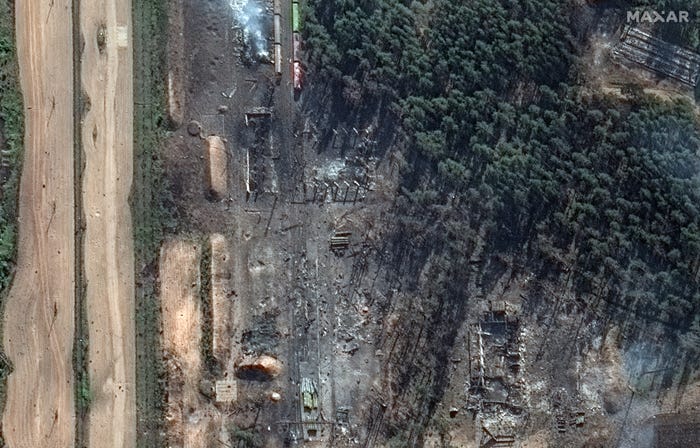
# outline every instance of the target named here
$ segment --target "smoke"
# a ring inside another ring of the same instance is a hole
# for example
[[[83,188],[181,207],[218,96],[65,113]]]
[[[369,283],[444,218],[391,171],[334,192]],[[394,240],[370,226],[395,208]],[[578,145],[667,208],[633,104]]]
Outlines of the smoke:
[[[233,12],[235,23],[243,29],[244,44],[248,53],[251,58],[265,61],[269,61],[269,55],[267,41],[264,36],[263,28],[264,18],[264,10],[257,0],[228,0]]]

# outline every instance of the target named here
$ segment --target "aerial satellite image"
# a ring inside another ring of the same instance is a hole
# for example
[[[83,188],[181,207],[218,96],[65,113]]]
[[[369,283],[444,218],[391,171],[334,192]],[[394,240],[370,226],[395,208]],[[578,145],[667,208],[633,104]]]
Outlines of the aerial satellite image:
[[[0,448],[700,448],[700,0],[0,0]]]

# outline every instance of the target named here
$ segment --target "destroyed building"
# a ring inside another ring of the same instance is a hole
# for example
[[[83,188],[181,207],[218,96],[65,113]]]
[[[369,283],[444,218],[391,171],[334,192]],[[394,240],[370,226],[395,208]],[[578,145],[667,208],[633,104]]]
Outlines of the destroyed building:
[[[700,55],[688,49],[668,43],[653,36],[648,32],[635,27],[626,26],[623,31],[619,43],[612,51],[613,58],[621,61],[633,63],[659,75],[672,78],[688,86],[693,87],[697,86],[700,75]]]
[[[521,355],[519,345],[519,318],[509,311],[506,305],[502,303],[491,305],[491,309],[482,316],[477,323],[472,324],[469,336],[469,349],[470,353],[469,364],[470,375],[469,394],[469,409],[475,412],[494,407],[505,407],[515,413],[519,413],[521,409],[521,385],[519,381]]]

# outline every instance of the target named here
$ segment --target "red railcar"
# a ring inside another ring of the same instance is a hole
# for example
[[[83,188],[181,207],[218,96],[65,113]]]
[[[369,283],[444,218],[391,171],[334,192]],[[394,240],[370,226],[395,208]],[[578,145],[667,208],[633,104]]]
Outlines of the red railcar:
[[[301,90],[303,83],[303,69],[300,61],[293,61],[293,86],[295,90]]]

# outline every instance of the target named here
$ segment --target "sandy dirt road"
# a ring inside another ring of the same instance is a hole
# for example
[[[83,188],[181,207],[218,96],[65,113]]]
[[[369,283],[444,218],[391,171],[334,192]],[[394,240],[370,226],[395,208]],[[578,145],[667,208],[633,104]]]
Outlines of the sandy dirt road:
[[[82,141],[85,164],[82,189],[83,211],[85,219],[84,248],[85,298],[89,337],[89,377],[92,396],[87,430],[89,447],[98,448],[131,448],[136,442],[134,319],[134,265],[131,217],[128,201],[132,180],[133,146],[133,116],[131,0],[98,0],[80,2],[80,31],[85,43],[81,59],[81,80],[86,101],[90,106],[82,123]]]
[[[74,268],[75,254],[74,223],[73,116],[72,21],[70,0],[39,2],[32,0],[17,0],[15,4],[18,54],[26,120],[24,166],[20,184],[18,268],[6,305],[4,319],[4,348],[14,364],[14,371],[9,377],[6,409],[3,415],[3,429],[5,440],[11,448],[40,448],[68,447],[74,444],[75,416],[72,356],[74,327]]]
[[[75,284],[73,85],[73,29],[71,1],[32,2],[19,0],[16,5],[17,42],[26,117],[25,161],[20,190],[20,232],[18,269],[5,312],[4,346],[16,369],[8,381],[7,407],[3,416],[4,435],[10,447],[71,447],[75,439],[75,418],[72,355],[74,330]],[[83,210],[85,218],[84,249],[87,315],[89,327],[89,375],[92,395],[88,432],[90,446],[127,448],[135,446],[135,397],[133,245],[128,197],[132,179],[132,129],[133,123],[131,1],[104,0],[80,5],[80,32],[86,37],[81,58],[81,75],[86,103],[90,105],[81,126],[85,166],[82,189]]]

